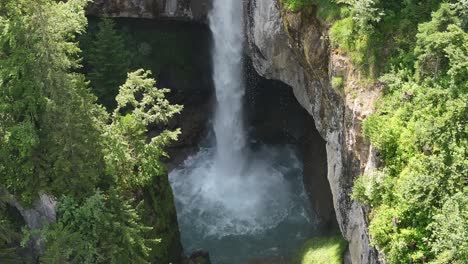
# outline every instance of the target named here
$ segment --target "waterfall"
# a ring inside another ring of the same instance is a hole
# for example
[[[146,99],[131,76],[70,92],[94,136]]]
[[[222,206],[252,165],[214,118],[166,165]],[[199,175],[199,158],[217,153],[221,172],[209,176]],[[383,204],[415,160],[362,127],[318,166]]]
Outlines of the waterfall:
[[[214,128],[217,146],[215,159],[220,169],[225,171],[222,173],[239,174],[244,164],[245,155],[243,153],[246,141],[242,119],[242,98],[244,94],[244,84],[242,73],[243,37],[244,37],[242,20],[243,16],[242,1],[236,0],[229,0],[219,1],[213,2],[213,8],[209,18],[210,25],[213,35],[214,42],[213,61],[214,70],[213,75],[216,94],[217,104],[214,123]]]
[[[243,27],[243,3],[238,0],[216,0],[209,18],[214,42],[214,48],[212,53],[214,82],[217,102],[213,125],[216,144],[202,149],[195,155],[187,159],[183,165],[170,173],[171,184],[175,193],[179,219],[182,224],[195,225],[197,231],[204,236],[215,236],[219,237],[260,232],[277,224],[288,214],[290,200],[288,183],[284,179],[283,172],[273,167],[275,157],[280,155],[280,150],[265,147],[257,154],[249,150],[242,116],[244,85],[242,69],[243,44],[244,40]],[[291,166],[299,163],[295,157],[289,150],[285,150],[290,158]]]
[[[182,239],[185,248],[189,250],[200,248],[208,249],[214,255],[230,255],[226,253],[218,253],[217,249],[223,248],[242,247],[243,243],[230,241],[239,237],[266,235],[267,231],[288,226],[297,226],[301,223],[308,222],[303,201],[306,200],[301,178],[302,166],[293,148],[287,146],[281,147],[270,147],[257,144],[256,150],[251,150],[243,120],[243,101],[245,86],[243,75],[242,61],[244,40],[243,23],[243,4],[241,0],[214,0],[209,22],[213,36],[214,46],[212,54],[214,82],[217,102],[213,122],[214,140],[208,140],[216,144],[201,147],[198,153],[188,158],[182,165],[170,172],[169,176],[174,193]],[[288,231],[283,236],[294,236],[289,241],[300,238],[300,232],[293,233]],[[248,248],[252,251],[260,250],[262,244],[255,243]],[[275,236],[279,233],[272,232],[269,236]],[[220,241],[230,244],[222,246]]]

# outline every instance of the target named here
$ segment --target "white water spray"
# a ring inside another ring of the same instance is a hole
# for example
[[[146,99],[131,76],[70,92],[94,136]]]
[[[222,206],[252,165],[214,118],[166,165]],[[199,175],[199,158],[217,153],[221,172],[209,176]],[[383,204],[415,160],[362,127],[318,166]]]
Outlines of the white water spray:
[[[288,216],[299,194],[291,190],[290,182],[284,176],[288,174],[302,174],[300,163],[291,149],[287,148],[278,149],[263,147],[258,152],[253,152],[248,149],[242,114],[244,87],[242,64],[243,48],[243,5],[241,0],[214,0],[214,5],[209,20],[214,40],[213,63],[214,70],[213,75],[216,92],[217,104],[213,127],[217,145],[202,149],[195,155],[186,160],[184,164],[170,173],[170,178],[176,199],[179,222],[182,229],[188,226],[190,234],[182,232],[183,239],[195,244],[207,237],[220,238],[231,235],[257,234],[276,226]]]

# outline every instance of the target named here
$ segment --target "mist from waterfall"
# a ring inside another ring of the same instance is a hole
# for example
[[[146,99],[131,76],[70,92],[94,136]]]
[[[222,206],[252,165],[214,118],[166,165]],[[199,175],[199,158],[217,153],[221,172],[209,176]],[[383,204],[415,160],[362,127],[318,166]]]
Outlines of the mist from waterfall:
[[[297,222],[308,220],[302,201],[306,200],[303,186],[301,180],[297,181],[297,177],[302,175],[302,167],[293,148],[260,146],[255,150],[250,149],[243,120],[243,109],[244,83],[242,64],[244,38],[243,25],[243,2],[238,0],[215,0],[209,20],[214,42],[214,49],[212,53],[214,82],[217,102],[213,122],[214,140],[206,147],[201,147],[200,151],[186,160],[183,165],[172,171],[169,176],[175,197],[179,223],[184,247],[191,249],[210,247],[211,239],[221,239],[230,236],[258,235],[277,226],[289,216],[300,218]],[[219,240],[217,242],[212,247],[219,245]],[[205,248],[212,252],[213,248]]]

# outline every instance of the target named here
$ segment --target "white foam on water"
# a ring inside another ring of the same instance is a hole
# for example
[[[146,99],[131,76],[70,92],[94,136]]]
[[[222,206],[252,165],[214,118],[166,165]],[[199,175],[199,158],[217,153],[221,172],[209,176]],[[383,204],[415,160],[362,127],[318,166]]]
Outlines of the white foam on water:
[[[215,0],[209,19],[214,41],[213,60],[213,76],[217,102],[213,125],[216,142],[214,146],[200,150],[197,154],[187,159],[184,164],[170,173],[170,180],[175,196],[179,222],[182,227],[189,227],[205,237],[215,237],[219,238],[230,235],[242,235],[259,233],[274,227],[287,217],[289,212],[294,206],[294,198],[300,194],[292,193],[290,182],[284,177],[289,170],[300,168],[300,163],[292,150],[267,148],[254,152],[248,149],[242,114],[244,90],[244,82],[242,74],[243,41],[243,5],[241,0]],[[285,156],[292,161],[285,166],[277,166],[279,154]]]
[[[260,159],[252,157],[239,175],[227,174],[217,167],[213,149],[203,149],[194,156],[186,160],[183,166],[174,170],[170,174],[171,183],[175,194],[179,220],[182,226],[193,226],[197,231],[205,236],[223,237],[229,235],[241,235],[258,233],[274,227],[288,216],[289,212],[293,207],[293,198],[299,194],[292,193],[290,183],[284,176],[289,169],[283,166],[272,167],[274,155],[279,150],[271,148],[265,148],[254,155],[265,158]],[[286,152],[291,158],[295,157],[292,149],[281,149],[281,151]],[[296,164],[292,163],[290,168],[294,169]],[[298,167],[299,161],[293,158]]]

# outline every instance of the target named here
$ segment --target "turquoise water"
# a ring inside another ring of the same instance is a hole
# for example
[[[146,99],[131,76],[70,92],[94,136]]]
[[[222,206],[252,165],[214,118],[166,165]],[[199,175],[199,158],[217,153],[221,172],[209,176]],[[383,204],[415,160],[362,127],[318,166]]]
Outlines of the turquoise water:
[[[195,155],[186,160],[184,164],[170,173],[170,179],[174,192],[182,241],[186,253],[201,249],[209,251],[213,263],[235,264],[240,263],[245,263],[252,259],[280,256],[289,259],[314,232],[315,218],[309,210],[310,206],[304,188],[302,180],[302,164],[294,147],[290,146],[271,147],[263,146],[250,152],[248,159],[251,165],[239,179],[223,175],[212,175],[222,180],[210,180],[211,168],[214,149],[208,148],[203,148]],[[262,173],[256,176],[256,170]],[[237,193],[230,193],[230,189]],[[211,185],[208,189],[205,185]]]

